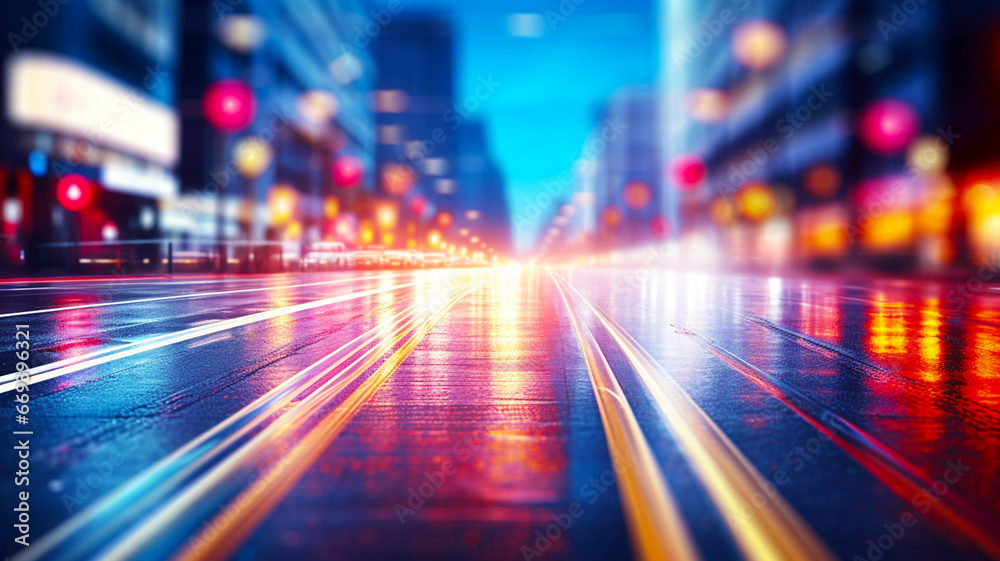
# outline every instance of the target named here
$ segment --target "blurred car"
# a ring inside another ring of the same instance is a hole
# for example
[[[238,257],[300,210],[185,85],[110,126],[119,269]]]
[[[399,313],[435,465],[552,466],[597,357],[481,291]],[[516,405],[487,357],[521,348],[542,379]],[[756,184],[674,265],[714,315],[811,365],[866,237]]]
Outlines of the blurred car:
[[[350,257],[346,250],[346,246],[340,242],[316,242],[307,247],[304,255],[303,264],[304,268],[308,270],[323,270],[344,268],[348,266]]]
[[[472,263],[470,259],[466,257],[459,257],[453,256],[449,261],[448,265],[451,267],[468,267],[472,265]]]
[[[423,267],[445,267],[448,263],[448,256],[444,253],[427,253],[423,255]]]
[[[351,265],[356,268],[377,268],[383,265],[384,246],[373,246],[375,245],[354,251],[351,255]]]
[[[408,264],[408,267],[419,268],[424,266],[424,255],[421,251],[415,250],[407,250],[406,252]]]
[[[408,257],[406,252],[397,250],[391,250],[383,252],[382,264],[386,267],[400,268],[408,266]]]

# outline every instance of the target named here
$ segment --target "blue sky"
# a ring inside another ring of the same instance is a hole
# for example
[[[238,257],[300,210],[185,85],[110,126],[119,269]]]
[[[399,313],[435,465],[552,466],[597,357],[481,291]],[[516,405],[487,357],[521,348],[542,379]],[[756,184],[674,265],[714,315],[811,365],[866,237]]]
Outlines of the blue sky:
[[[472,94],[483,75],[503,84],[473,114],[486,123],[494,154],[505,174],[512,211],[515,215],[546,180],[553,180],[571,165],[571,155],[581,147],[607,97],[623,84],[653,83],[656,74],[657,48],[655,6],[652,1],[626,0],[585,0],[578,6],[570,0],[563,0],[563,6],[575,6],[575,11],[553,26],[545,22],[539,37],[515,37],[508,33],[508,15],[515,13],[559,13],[560,0],[544,1],[402,0],[405,12],[437,12],[455,22],[458,75],[456,85],[458,100]],[[515,239],[520,248],[529,248],[535,239],[531,228]]]

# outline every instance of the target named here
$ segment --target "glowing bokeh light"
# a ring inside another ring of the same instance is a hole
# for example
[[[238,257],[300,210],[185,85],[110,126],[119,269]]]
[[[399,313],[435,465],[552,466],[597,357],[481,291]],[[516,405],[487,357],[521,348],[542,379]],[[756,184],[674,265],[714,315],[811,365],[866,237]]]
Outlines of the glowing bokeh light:
[[[417,172],[411,167],[405,164],[391,163],[383,166],[380,172],[380,177],[382,186],[386,193],[398,197],[402,197],[408,194],[412,189],[417,180]]]
[[[772,216],[776,207],[776,197],[773,191],[768,185],[758,182],[750,182],[743,185],[737,193],[737,204],[741,216],[752,222],[763,222]]]
[[[446,230],[452,226],[453,220],[453,216],[448,211],[442,211],[438,212],[435,218],[435,222],[440,229]]]
[[[722,90],[711,88],[697,88],[690,91],[687,96],[687,110],[690,117],[697,121],[708,123],[715,123],[721,121],[729,114],[730,102],[728,94]]]
[[[950,150],[948,145],[941,136],[934,134],[921,135],[913,141],[907,149],[907,162],[915,172],[931,174],[938,174],[945,171],[949,162]]]
[[[270,214],[272,224],[277,225],[283,225],[289,222],[294,216],[298,200],[298,193],[292,188],[286,185],[275,185],[269,191],[267,197],[267,203]]]
[[[647,207],[651,202],[653,197],[652,190],[649,185],[641,181],[629,181],[623,188],[622,194],[625,205],[632,210],[641,210]]]
[[[233,148],[233,158],[237,172],[243,177],[252,179],[260,177],[270,164],[273,157],[273,152],[268,144],[258,137],[252,136],[241,139]]]
[[[655,239],[662,240],[668,238],[671,232],[671,225],[668,219],[661,215],[655,215],[650,221],[650,232]]]
[[[862,111],[857,124],[859,136],[864,144],[873,151],[884,154],[890,154],[898,152],[907,146],[920,130],[919,116],[914,108],[908,103],[901,100],[888,98],[876,101],[870,104]]]
[[[57,201],[66,209],[72,211],[79,211],[87,207],[93,199],[93,187],[88,179],[78,174],[67,174],[59,179],[57,185]]]
[[[672,185],[679,190],[684,191],[692,191],[698,188],[702,183],[706,176],[706,168],[704,163],[700,157],[692,154],[680,154],[671,159],[669,170],[669,176]]]
[[[375,215],[376,222],[380,228],[384,230],[392,228],[396,225],[398,218],[398,214],[396,209],[391,203],[381,202],[376,206]]]
[[[331,166],[331,178],[337,186],[346,189],[350,189],[360,186],[364,178],[364,166],[361,160],[356,156],[348,154],[344,154],[336,157]]]
[[[259,17],[248,14],[231,14],[223,17],[216,28],[218,39],[223,45],[236,52],[246,54],[257,50],[267,37],[267,28],[265,22]]]
[[[613,229],[621,225],[623,218],[622,210],[613,205],[609,205],[601,211],[601,221],[606,226]]]
[[[357,220],[352,214],[342,214],[337,217],[334,222],[334,231],[336,236],[340,241],[349,242],[354,242],[357,237]]]
[[[820,199],[827,198],[837,193],[841,187],[842,179],[840,172],[833,165],[823,164],[819,164],[807,170],[803,177],[803,183],[807,191],[813,196]]]
[[[324,217],[328,219],[333,219],[339,214],[340,206],[340,202],[338,198],[329,196],[324,199],[323,207]]]
[[[218,130],[229,132],[237,132],[249,126],[256,117],[257,105],[256,98],[251,88],[246,84],[238,80],[228,79],[222,79],[211,84],[204,94],[202,106],[204,115],[209,123]]]
[[[784,31],[777,25],[769,21],[759,20],[755,21],[749,21],[738,26],[732,35],[732,45],[734,56],[739,63],[752,70],[762,70],[771,66],[781,58],[786,49],[786,40]]]
[[[332,92],[324,90],[307,90],[298,96],[296,100],[296,108],[300,116],[305,120],[311,123],[318,124],[326,123],[336,115],[339,109],[339,102]]]
[[[104,241],[113,241],[119,238],[119,232],[118,228],[115,223],[111,221],[106,221],[102,226],[101,231],[101,236]]]
[[[423,218],[428,209],[428,200],[422,195],[415,195],[409,200],[408,205],[409,210],[412,215],[418,218]]]

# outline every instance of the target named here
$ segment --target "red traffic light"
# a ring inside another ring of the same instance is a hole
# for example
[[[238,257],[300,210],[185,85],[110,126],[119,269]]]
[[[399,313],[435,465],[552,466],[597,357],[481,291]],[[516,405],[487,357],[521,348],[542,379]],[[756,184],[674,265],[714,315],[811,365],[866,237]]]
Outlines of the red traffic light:
[[[58,180],[56,192],[58,202],[66,209],[72,211],[79,211],[87,207],[93,199],[93,187],[88,179],[78,174],[67,174]]]

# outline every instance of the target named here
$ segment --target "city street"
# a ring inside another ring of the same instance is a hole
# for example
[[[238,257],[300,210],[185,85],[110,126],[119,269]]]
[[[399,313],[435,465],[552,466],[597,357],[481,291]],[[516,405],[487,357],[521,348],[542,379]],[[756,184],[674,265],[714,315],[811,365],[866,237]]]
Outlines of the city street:
[[[12,429],[30,431],[30,485],[11,489],[30,491],[30,547],[13,550],[16,529],[5,526],[4,552],[18,560],[147,559],[499,559],[918,559],[1000,559],[1000,287],[982,283],[801,274],[774,276],[637,268],[513,267],[355,271],[268,275],[34,279],[0,281],[0,315],[12,349],[16,330],[30,332],[30,413]],[[13,413],[15,389],[14,351],[3,355],[0,388]],[[8,433],[3,444],[9,459],[20,436]]]

